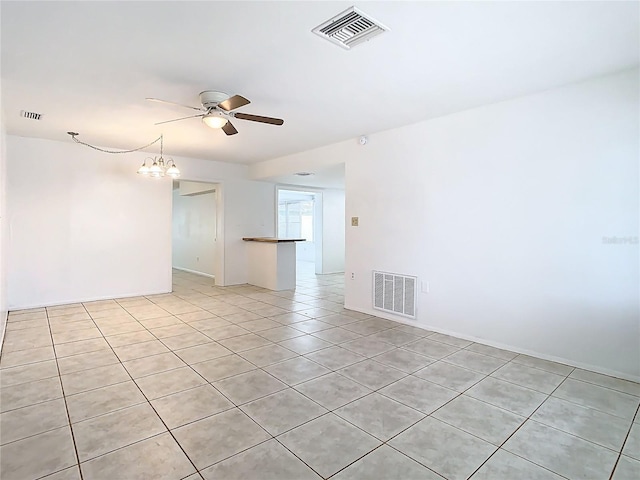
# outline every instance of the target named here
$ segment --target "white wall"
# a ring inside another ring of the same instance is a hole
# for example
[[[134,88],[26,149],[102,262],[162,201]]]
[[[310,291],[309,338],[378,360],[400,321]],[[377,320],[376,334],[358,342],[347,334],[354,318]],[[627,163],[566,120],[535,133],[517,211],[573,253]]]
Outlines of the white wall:
[[[431,291],[419,294],[417,323],[423,327],[636,380],[640,379],[639,263],[638,244],[603,245],[603,237],[638,236],[639,156],[638,70],[633,70],[467,111],[389,131],[370,135],[368,144],[360,147],[355,139],[296,155],[301,162],[325,157],[346,162],[346,217],[359,216],[360,227],[346,227],[346,274],[355,273],[355,280],[346,280],[346,307],[379,315],[371,306],[372,269],[416,275]]]
[[[347,231],[347,271],[355,271],[358,279],[347,287],[347,305],[371,311],[371,269],[413,274],[430,283],[430,293],[419,297],[420,324],[438,329],[628,377],[640,378],[640,349],[638,245],[603,245],[603,236],[638,236],[638,71],[603,78],[473,110],[373,136],[368,151],[347,164],[347,217],[360,216],[360,226]]]
[[[322,204],[323,226],[322,230],[323,234],[322,243],[322,273],[326,274],[333,273],[344,272],[345,252],[345,191],[337,189],[327,189],[322,191]]]
[[[11,136],[7,136],[7,206],[9,237],[6,245],[8,260],[8,309],[15,309],[115,297],[166,292],[171,291],[170,244],[171,181],[167,179],[156,181],[136,175],[137,161],[125,155],[108,155],[75,144]]]
[[[268,179],[274,177],[278,177],[292,175],[298,172],[302,172],[307,171],[314,172],[330,170],[341,170],[340,166],[345,163],[346,159],[339,156],[330,156],[326,155],[327,148],[331,148],[331,146],[311,150],[252,164],[249,168],[249,177],[255,180]],[[298,188],[303,189],[308,186],[319,188],[319,186],[314,184],[306,185],[300,185],[296,182]],[[305,181],[312,181],[312,178],[305,177]]]
[[[189,195],[194,195],[207,193],[211,193],[215,192],[215,184],[199,182],[180,181],[178,180],[173,183],[178,183],[178,187],[180,195],[184,196]]]
[[[0,349],[2,348],[8,311],[7,300],[7,285],[6,246],[7,230],[6,207],[6,133],[3,120],[4,112],[0,112]]]
[[[216,221],[216,191],[191,195],[183,195],[183,186],[188,186],[191,182],[180,182],[180,188],[173,190],[172,243],[172,263],[173,267],[211,276],[215,275]],[[208,187],[213,188],[213,184]]]
[[[269,183],[245,181],[238,181],[225,184],[225,265],[226,285],[242,284],[247,282],[248,275],[247,248],[246,242],[242,241],[242,237],[275,237],[275,185]]]

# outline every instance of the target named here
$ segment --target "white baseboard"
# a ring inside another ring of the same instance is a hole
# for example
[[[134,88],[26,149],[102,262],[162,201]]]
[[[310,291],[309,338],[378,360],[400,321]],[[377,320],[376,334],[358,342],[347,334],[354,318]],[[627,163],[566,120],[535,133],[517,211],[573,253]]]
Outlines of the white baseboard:
[[[206,277],[211,278],[215,278],[215,276],[213,275],[198,271],[189,269],[186,268],[173,266],[172,268],[178,270]]]

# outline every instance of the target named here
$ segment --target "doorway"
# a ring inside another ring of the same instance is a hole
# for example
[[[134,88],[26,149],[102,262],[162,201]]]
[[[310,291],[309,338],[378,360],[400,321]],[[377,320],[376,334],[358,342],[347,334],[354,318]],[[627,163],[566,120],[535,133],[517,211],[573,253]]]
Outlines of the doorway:
[[[176,269],[216,279],[216,272],[220,271],[219,250],[222,243],[218,241],[219,220],[218,209],[219,184],[174,180],[173,186],[172,209],[172,266]]]
[[[318,211],[321,207],[321,201],[317,198],[321,195],[317,192],[287,189],[278,187],[277,192],[277,237],[282,238],[303,238],[305,242],[296,242],[296,271],[298,276],[307,276],[317,273],[317,260],[318,246],[321,241],[321,226],[318,221]]]

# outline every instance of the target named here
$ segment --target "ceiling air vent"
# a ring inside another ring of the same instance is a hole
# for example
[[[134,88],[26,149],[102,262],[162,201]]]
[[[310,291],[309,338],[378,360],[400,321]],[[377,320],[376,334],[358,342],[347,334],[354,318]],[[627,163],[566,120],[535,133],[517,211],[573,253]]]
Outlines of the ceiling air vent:
[[[311,31],[335,44],[347,49],[366,41],[377,35],[389,30],[388,28],[356,8],[352,7],[345,11],[326,21]]]
[[[41,114],[22,110],[19,115],[24,118],[36,120],[40,120],[42,116]]]

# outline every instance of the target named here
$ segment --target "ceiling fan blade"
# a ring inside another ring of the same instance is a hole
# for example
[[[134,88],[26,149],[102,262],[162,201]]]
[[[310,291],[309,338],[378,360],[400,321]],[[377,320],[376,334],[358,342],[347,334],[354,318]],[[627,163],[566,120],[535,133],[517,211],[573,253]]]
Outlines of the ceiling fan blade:
[[[207,114],[197,114],[199,115],[195,115],[184,117],[179,118],[171,120],[159,122],[154,124],[155,125],[165,124],[168,123],[182,120],[192,118],[198,117],[202,117]]]
[[[191,109],[200,111],[204,111],[205,110],[201,107],[194,107],[174,102],[164,100],[160,99],[147,97],[146,100],[161,103],[169,104]]]
[[[238,112],[232,115],[236,118],[268,124],[279,125],[283,125],[284,120],[275,118],[243,113]]]
[[[217,106],[226,111],[230,111],[251,103],[249,100],[239,95],[235,95],[219,103]]]
[[[232,125],[230,121],[228,121],[222,128],[222,129],[227,136],[237,134],[238,132],[234,126]]]

